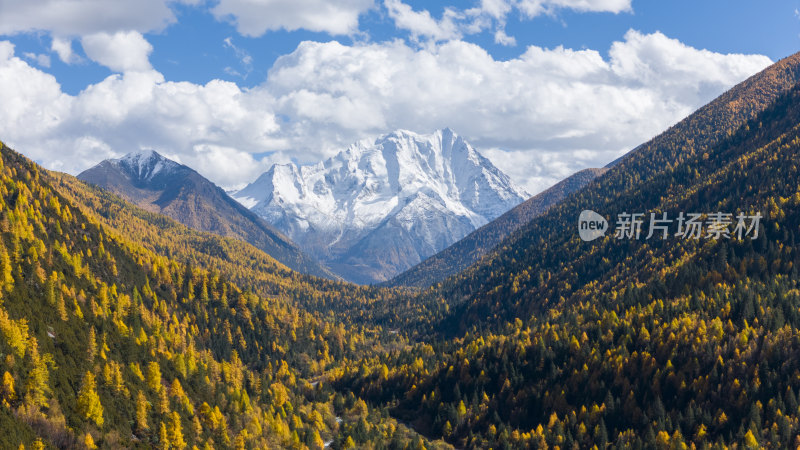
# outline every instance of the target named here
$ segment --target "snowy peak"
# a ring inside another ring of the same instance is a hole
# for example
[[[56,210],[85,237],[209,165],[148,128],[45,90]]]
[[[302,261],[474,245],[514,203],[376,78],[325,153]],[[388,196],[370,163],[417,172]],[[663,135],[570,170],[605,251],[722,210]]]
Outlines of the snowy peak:
[[[169,173],[183,166],[165,157],[153,150],[141,150],[127,154],[121,158],[109,160],[112,164],[116,165],[125,171],[134,178],[140,181],[149,181],[163,172]]]
[[[398,130],[374,140],[357,142],[336,155],[317,164],[298,167],[293,164],[275,165],[240,192],[233,194],[235,198],[287,234],[310,253],[342,269],[340,273],[351,280],[366,282],[380,281],[440,250],[523,201],[528,195],[461,137],[448,128],[425,135],[403,130]],[[375,235],[391,231],[394,235],[383,243]],[[389,245],[404,248],[382,249],[375,245]],[[358,274],[348,273],[358,264]],[[372,256],[365,261],[363,252]],[[399,254],[386,255],[389,250]]]

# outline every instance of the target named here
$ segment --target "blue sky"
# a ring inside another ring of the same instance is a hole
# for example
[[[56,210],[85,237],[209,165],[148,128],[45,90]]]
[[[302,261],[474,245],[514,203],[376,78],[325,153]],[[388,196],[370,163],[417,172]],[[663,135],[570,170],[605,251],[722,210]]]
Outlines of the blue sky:
[[[402,127],[422,134],[448,125],[469,140],[516,181],[534,193],[580,168],[602,165],[660,131],[742,79],[797,50],[800,43],[800,1],[491,0],[455,2],[396,0],[264,0],[255,3],[242,0],[78,0],[69,3],[52,0],[0,1],[0,63],[1,101],[10,110],[0,113],[0,138],[49,167],[75,173],[102,159],[150,147],[194,167],[227,188],[251,180],[274,162],[311,163],[327,157],[358,139],[370,138]]]

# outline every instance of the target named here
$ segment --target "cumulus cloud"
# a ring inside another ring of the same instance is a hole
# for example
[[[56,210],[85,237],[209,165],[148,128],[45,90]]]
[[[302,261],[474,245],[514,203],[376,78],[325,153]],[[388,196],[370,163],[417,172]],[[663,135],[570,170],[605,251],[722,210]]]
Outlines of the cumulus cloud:
[[[57,141],[61,138],[55,130],[63,119],[69,112],[71,97],[63,93],[59,84],[53,76],[32,67],[26,62],[14,55],[14,46],[6,41],[0,41],[0,84],[4,88],[0,90],[0,104],[5,105],[0,110],[0,138],[6,142],[19,142],[31,146],[32,156],[47,164],[52,162],[56,154],[40,153],[35,150],[40,148],[49,140]],[[73,153],[71,148],[63,154]]]
[[[270,167],[270,160],[257,160],[252,154],[233,147],[211,144],[199,144],[194,148],[195,152],[189,165],[200,173],[209,174],[219,174],[218,180],[225,180],[221,183],[228,189],[242,189]]]
[[[98,33],[86,36],[81,39],[81,44],[87,57],[100,64],[116,72],[141,71],[147,71],[151,69],[149,55],[153,49],[150,43],[139,33],[135,31],[117,32],[113,34],[103,33]]]
[[[115,157],[143,148],[153,148],[201,170],[204,174],[222,185],[236,184],[255,177],[264,168],[242,156],[262,152],[276,146],[273,136],[278,130],[274,117],[265,107],[267,103],[258,92],[248,93],[240,90],[235,84],[216,80],[203,85],[183,82],[167,82],[156,71],[134,72],[111,76],[74,96],[63,93],[54,77],[28,65],[26,61],[14,55],[13,44],[0,41],[0,84],[7,88],[0,90],[0,139],[50,168],[75,174],[106,158]],[[220,164],[210,163],[218,157]]]
[[[48,31],[57,36],[80,36],[102,32],[111,33],[121,30],[136,30],[141,32],[158,31],[175,21],[175,17],[168,5],[169,0],[72,0],[68,1],[58,0],[0,0],[0,35],[34,31]]]
[[[177,21],[173,6],[178,3],[208,8],[218,20],[226,20],[234,23],[239,33],[249,36],[260,36],[268,31],[301,29],[328,33],[334,35],[352,35],[358,33],[359,16],[374,6],[374,0],[338,0],[334,2],[326,0],[216,0],[212,2],[200,0],[0,0],[0,35],[10,35],[29,32],[47,32],[60,38],[54,42],[52,50],[57,53],[64,62],[71,62],[70,53],[65,45],[69,39],[102,33],[113,34],[122,31],[136,31],[140,33],[159,32]]]
[[[607,59],[595,50],[547,49],[531,45],[519,58],[499,62],[480,47],[460,40],[418,50],[399,42],[349,47],[336,43],[302,43],[295,52],[278,60],[269,75],[267,88],[274,99],[277,113],[292,118],[292,127],[283,130],[299,147],[318,152],[336,138],[343,146],[350,140],[396,128],[426,131],[447,126],[467,135],[480,148],[499,148],[534,155],[556,152],[581,152],[582,158],[568,157],[572,169],[606,164],[621,153],[646,140],[743,79],[771,63],[763,56],[723,55],[689,47],[660,33],[646,35],[630,30],[623,40],[614,44]],[[549,174],[554,171],[553,161],[532,156],[530,164],[541,164]],[[518,178],[531,192],[545,187]]]
[[[464,18],[463,14],[458,12],[453,8],[446,8],[440,21],[435,20],[427,10],[415,11],[408,5],[399,0],[385,0],[384,5],[397,28],[408,31],[415,40],[421,37],[429,38],[435,41],[454,39],[462,37],[461,25],[456,22]]]
[[[516,46],[516,39],[512,36],[507,35],[504,29],[498,29],[495,33],[495,43],[507,46]]]
[[[70,64],[78,60],[77,55],[74,54],[72,47],[72,43],[71,39],[67,39],[56,37],[52,38],[51,51],[56,53],[61,61],[67,64]]]
[[[50,167],[76,173],[103,159],[141,148],[153,148],[179,159],[225,187],[252,179],[272,161],[317,162],[357,140],[401,128],[424,132],[447,126],[464,135],[504,170],[531,192],[539,191],[567,174],[588,166],[602,166],[671,125],[738,82],[768,65],[771,60],[759,55],[725,55],[692,48],[659,33],[647,34],[631,31],[611,47],[606,58],[595,50],[529,47],[517,58],[497,61],[479,46],[458,40],[418,48],[399,41],[348,46],[337,43],[302,42],[295,51],[278,59],[262,85],[245,90],[230,82],[214,81],[201,85],[185,82],[168,82],[156,71],[123,71],[72,96],[63,93],[55,79],[16,56],[10,43],[0,43],[0,85],[9,86],[0,92],[0,138]]]
[[[169,6],[173,3],[197,4],[197,0],[30,0],[24,1],[0,0],[0,35],[11,35],[30,32],[46,32],[52,36],[50,51],[56,54],[63,63],[71,64],[82,60],[73,50],[73,40],[78,37],[89,58],[116,71],[137,70],[150,70],[148,55],[153,49],[141,35],[147,32],[160,31],[177,20]],[[38,60],[43,67],[45,60],[41,55]]]
[[[334,2],[323,0],[220,0],[218,4],[211,10],[218,20],[229,19],[235,24],[239,33],[249,36],[259,36],[269,31],[284,29],[290,31],[302,29],[329,33],[335,35],[353,34],[357,31],[359,16],[373,6],[373,0],[341,0]]]
[[[507,17],[515,8],[524,17],[530,19],[544,14],[552,15],[562,8],[582,12],[609,12],[616,13],[632,11],[631,0],[482,0],[474,7],[463,9],[445,7],[441,20],[435,19],[428,10],[414,11],[412,7],[401,0],[384,0],[384,5],[396,28],[407,31],[415,42],[426,40],[437,42],[448,40],[459,39],[463,36],[482,32],[486,30],[494,30],[495,43],[510,46],[516,45],[515,38],[506,34],[505,27]]]
[[[213,180],[223,185],[240,183],[243,177],[252,178],[258,174],[260,168],[250,160],[238,167],[222,163],[226,161],[242,161],[241,153],[260,153],[274,145],[270,136],[279,130],[261,94],[244,92],[233,83],[216,80],[203,85],[184,82],[166,82],[156,72],[133,72],[118,76],[113,76],[89,88],[74,99],[70,116],[63,123],[63,129],[77,136],[84,132],[98,137],[118,155],[142,148],[153,148],[175,156],[182,162],[196,168]],[[219,164],[212,164],[209,154],[219,158]],[[224,149],[237,149],[226,153]]]
[[[494,18],[499,19],[503,18],[512,10],[512,6],[510,2],[506,0],[481,0],[480,5],[478,8],[480,11]]]

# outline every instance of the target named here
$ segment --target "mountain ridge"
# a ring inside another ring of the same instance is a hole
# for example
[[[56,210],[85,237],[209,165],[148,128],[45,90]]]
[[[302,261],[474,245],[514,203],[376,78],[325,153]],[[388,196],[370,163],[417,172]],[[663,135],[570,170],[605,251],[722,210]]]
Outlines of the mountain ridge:
[[[440,250],[524,200],[528,195],[461,137],[447,128],[427,135],[398,130],[371,141],[359,141],[332,157],[313,165],[297,166],[293,164],[274,165],[255,181],[234,195],[236,199],[292,238],[302,248],[328,265],[345,278],[362,284],[382,281]]]

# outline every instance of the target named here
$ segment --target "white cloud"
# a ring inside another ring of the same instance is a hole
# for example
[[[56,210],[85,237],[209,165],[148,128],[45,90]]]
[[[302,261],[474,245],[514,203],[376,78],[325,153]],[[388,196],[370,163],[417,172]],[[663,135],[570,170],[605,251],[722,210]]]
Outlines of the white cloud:
[[[7,143],[18,142],[30,146],[31,153],[26,153],[43,162],[50,163],[59,158],[59,154],[71,154],[75,151],[71,148],[67,151],[57,152],[54,146],[51,152],[38,152],[48,142],[64,142],[56,129],[64,116],[68,114],[71,97],[61,92],[60,86],[54,77],[30,66],[23,60],[14,56],[14,46],[6,41],[0,41],[0,83],[3,87],[0,91],[0,104],[4,105],[0,110],[0,139]],[[19,151],[24,151],[21,146]]]
[[[38,65],[42,67],[49,68],[51,64],[51,60],[49,55],[43,54],[38,54],[31,52],[26,52],[22,55],[27,59],[34,62]]]
[[[222,155],[225,149],[237,149],[237,153],[228,154],[226,159],[243,160],[235,154],[261,152],[274,145],[270,136],[278,130],[266,100],[259,93],[242,91],[233,83],[216,80],[203,85],[184,82],[166,82],[155,72],[134,72],[119,76],[113,76],[91,87],[74,99],[70,117],[64,122],[64,128],[72,133],[88,132],[106,142],[118,155],[141,148],[153,148],[175,156],[217,182],[226,185],[240,183],[243,177],[255,177],[257,165],[250,163],[237,167],[223,164],[226,158],[220,159],[220,164],[213,164],[209,155]]]
[[[400,128],[423,132],[447,126],[464,135],[521,184],[534,193],[571,172],[589,166],[601,166],[653,136],[741,80],[770,64],[769,58],[755,55],[726,55],[695,49],[660,34],[643,34],[632,31],[612,46],[606,59],[596,50],[548,49],[532,46],[517,58],[500,62],[476,45],[456,40],[419,49],[401,41],[347,46],[337,43],[302,42],[295,51],[278,59],[263,86],[242,90],[235,83],[215,81],[202,85],[185,82],[168,82],[156,71],[123,71],[89,87],[74,97],[63,93],[55,79],[15,56],[12,44],[0,42],[0,114],[0,138],[49,167],[76,173],[105,158],[144,148],[153,148],[179,159],[225,187],[253,179],[269,163],[291,159],[313,163],[360,139]],[[120,68],[131,65],[105,61]]]
[[[547,49],[531,46],[519,58],[499,62],[478,46],[457,40],[417,50],[399,42],[348,47],[337,43],[302,43],[295,52],[278,60],[270,73],[267,88],[276,101],[276,113],[293,119],[283,130],[295,148],[323,155],[328,148],[346,145],[349,141],[399,127],[424,132],[447,125],[471,139],[480,148],[499,148],[533,154],[582,152],[583,158],[565,157],[573,171],[589,165],[604,165],[623,152],[653,136],[736,83],[771,63],[763,56],[723,55],[688,47],[659,33],[647,35],[632,31],[612,47],[608,60],[595,50]],[[552,160],[531,156],[529,164],[538,165],[547,173],[564,173]],[[526,179],[517,179],[528,188],[536,190]]]
[[[246,78],[252,71],[253,58],[247,51],[235,45],[233,41],[232,37],[228,37],[223,40],[223,46],[233,51],[240,63],[244,71],[243,74],[239,72],[231,67],[225,67],[224,71],[229,74],[237,77]]]
[[[140,71],[147,71],[151,69],[149,55],[152,50],[152,46],[139,32],[130,31],[128,32],[117,32],[113,34],[103,33],[98,33],[86,36],[81,39],[81,44],[88,58],[117,72]]]
[[[51,47],[51,51],[58,55],[60,60],[66,64],[70,64],[78,60],[77,56],[73,52],[71,39],[67,39],[55,37],[53,37]]]
[[[511,10],[512,6],[510,2],[506,0],[482,0],[478,9],[482,12],[496,19],[501,19],[505,17]]]
[[[246,51],[240,48],[233,44],[232,37],[228,37],[223,40],[224,47],[232,49],[243,65],[247,66],[251,66],[253,60],[251,55]]]
[[[486,30],[493,30],[495,42],[502,45],[511,46],[516,45],[516,39],[506,34],[505,27],[508,15],[515,9],[524,17],[530,19],[543,14],[554,15],[559,9],[567,9],[582,12],[632,12],[631,0],[481,0],[477,6],[461,10],[454,7],[445,7],[440,20],[435,19],[428,10],[413,11],[412,7],[400,0],[384,0],[384,5],[396,28],[409,32],[413,41],[430,40],[434,42],[459,39],[463,36],[482,32]]]
[[[435,41],[447,40],[460,38],[462,35],[461,26],[455,22],[462,19],[464,15],[458,13],[452,8],[446,8],[440,21],[435,20],[427,10],[415,11],[408,5],[399,0],[385,0],[384,5],[397,28],[408,31],[415,40],[421,37],[429,38]]]
[[[232,83],[216,80],[203,85],[184,82],[166,82],[161,74],[154,71],[134,72],[111,76],[74,96],[63,93],[55,78],[38,70],[14,55],[13,44],[0,41],[0,84],[5,87],[0,93],[0,139],[50,168],[77,173],[106,158],[120,156],[128,152],[144,148],[156,149],[195,167],[215,181],[224,185],[233,185],[255,177],[263,168],[249,155],[287,145],[275,136],[278,130],[274,117],[269,111],[269,102],[260,92],[245,92]]]
[[[195,152],[190,159],[183,162],[201,173],[206,174],[222,183],[227,187],[232,186],[244,188],[246,184],[258,177],[263,172],[269,169],[269,165],[266,160],[262,161],[257,161],[252,154],[232,147],[210,144],[199,144],[194,147]]]
[[[495,33],[495,43],[500,44],[506,46],[516,46],[516,40],[514,37],[507,35],[504,29],[498,29]]]
[[[664,92],[673,92],[675,96],[682,98],[688,103],[708,100],[708,90],[705,84],[721,86],[733,84],[741,79],[742,74],[769,63],[767,57],[756,57],[749,55],[733,54],[725,55],[705,50],[699,50],[686,45],[659,32],[647,35],[631,30],[626,33],[624,42],[615,42],[610,49],[611,65],[612,71],[621,78],[643,86],[647,85],[656,86]]]
[[[211,10],[218,20],[231,19],[240,33],[249,36],[259,36],[269,31],[284,29],[290,31],[302,29],[329,33],[335,35],[353,34],[357,31],[359,16],[373,6],[373,0],[339,0],[334,2],[326,0],[220,0],[218,4]]]
[[[534,17],[543,14],[552,14],[559,9],[569,9],[581,12],[608,12],[615,13],[628,12],[632,11],[631,4],[632,0],[517,0],[514,5],[524,14],[529,17]]]
[[[57,36],[80,36],[102,32],[111,33],[121,30],[135,30],[144,32],[161,30],[176,19],[168,5],[168,0],[38,0],[0,0],[0,35],[34,31],[47,31]]]

